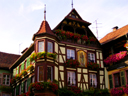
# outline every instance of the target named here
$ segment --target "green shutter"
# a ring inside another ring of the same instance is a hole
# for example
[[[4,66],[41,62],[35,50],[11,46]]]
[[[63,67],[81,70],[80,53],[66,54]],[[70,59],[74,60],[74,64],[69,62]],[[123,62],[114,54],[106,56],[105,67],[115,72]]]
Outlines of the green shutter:
[[[19,85],[17,85],[16,88],[16,95],[19,95]]]
[[[113,84],[112,75],[113,74],[109,75],[109,81],[110,89],[113,88]]]
[[[16,74],[16,69],[17,68],[13,69],[13,78]]]
[[[28,90],[28,89],[31,83],[31,78],[28,78],[27,81],[27,92]]]
[[[22,82],[21,85],[21,93],[24,93],[24,82]]]
[[[21,71],[24,70],[24,61],[21,65]]]
[[[26,64],[27,62],[27,68],[30,64],[30,58],[28,56],[27,60]]]
[[[19,65],[17,68],[17,74],[19,74]]]
[[[125,73],[126,72],[122,71],[120,73],[121,85],[121,86],[125,85]]]

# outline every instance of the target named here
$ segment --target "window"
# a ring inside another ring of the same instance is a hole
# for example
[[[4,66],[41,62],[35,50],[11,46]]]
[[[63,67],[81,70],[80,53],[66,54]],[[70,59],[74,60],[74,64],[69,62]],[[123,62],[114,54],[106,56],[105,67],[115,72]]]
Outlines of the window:
[[[53,53],[53,43],[52,42],[48,42],[48,50],[46,51]]]
[[[5,85],[9,85],[10,83],[10,75],[3,74],[3,84]]]
[[[68,86],[75,86],[76,84],[76,75],[74,71],[67,71],[67,80]]]
[[[19,75],[21,72],[21,64],[19,67]]]
[[[19,95],[21,95],[21,83],[19,86]]]
[[[76,18],[76,16],[72,14],[72,18]]]
[[[90,87],[98,88],[97,87],[97,78],[96,74],[90,73],[90,79],[89,77],[90,81]]]
[[[67,49],[67,59],[75,59],[75,51],[71,49]]]
[[[95,54],[93,53],[88,53],[88,62],[95,62]]]
[[[14,92],[14,96],[16,96],[16,88],[15,86]]]
[[[43,66],[38,66],[38,81],[40,82],[44,80],[44,79],[43,76],[44,78],[43,74],[44,76],[43,70]]]
[[[24,89],[26,94],[27,92],[27,81],[25,81],[25,88]]]
[[[8,94],[2,93],[2,96],[11,96]]]
[[[43,52],[44,50],[44,41],[39,41],[38,44],[38,52]]]
[[[127,79],[126,78],[127,82],[127,86],[128,84],[128,69],[126,72],[126,77]]]
[[[47,80],[53,81],[53,68],[50,66],[48,66],[47,69]]]
[[[2,83],[2,74],[0,72],[0,86]]]

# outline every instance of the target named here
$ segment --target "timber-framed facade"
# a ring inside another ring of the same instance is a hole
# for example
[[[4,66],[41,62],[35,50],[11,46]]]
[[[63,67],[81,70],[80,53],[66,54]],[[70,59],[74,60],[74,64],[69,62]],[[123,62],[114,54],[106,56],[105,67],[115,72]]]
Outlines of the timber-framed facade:
[[[75,9],[72,9],[70,13],[52,30],[51,29],[47,21],[45,19],[42,23],[38,32],[33,35],[33,40],[34,42],[23,54],[10,68],[13,72],[13,76],[15,76],[22,73],[22,71],[27,69],[31,65],[34,67],[32,71],[28,71],[26,75],[27,76],[22,76],[17,82],[12,84],[12,85],[14,89],[14,96],[19,95],[28,91],[28,87],[31,83],[36,82],[49,81],[47,80],[53,81],[54,79],[58,81],[59,83],[59,87],[71,86],[75,86],[79,87],[83,90],[89,89],[91,87],[102,89],[106,88],[105,79],[105,71],[103,63],[103,59],[101,45],[88,27],[91,24],[88,22],[83,20],[80,16]],[[79,66],[75,67],[67,66],[66,63],[69,60],[77,60],[80,64]],[[39,58],[37,58],[32,61],[31,58],[32,54],[34,56],[42,52],[46,52],[44,53],[46,54]],[[88,67],[88,63],[97,64],[98,68],[92,68]],[[50,55],[48,56],[51,52],[52,53],[56,54],[56,58],[51,57]],[[86,36],[83,40],[82,36]]]

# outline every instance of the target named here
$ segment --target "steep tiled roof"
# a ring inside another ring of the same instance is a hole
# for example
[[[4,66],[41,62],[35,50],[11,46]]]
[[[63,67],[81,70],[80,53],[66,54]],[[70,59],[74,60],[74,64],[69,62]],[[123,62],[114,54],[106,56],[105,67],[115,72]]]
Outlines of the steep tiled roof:
[[[50,27],[47,21],[44,20],[41,25],[39,31],[35,34],[48,33],[54,35],[54,33],[52,32]]]
[[[11,54],[2,52],[0,52],[0,68],[8,68],[21,56],[19,55]]]
[[[103,44],[109,42],[118,38],[122,36],[127,34],[128,32],[128,25],[127,25],[123,27],[119,29],[118,29],[115,31],[109,33],[101,39],[98,41]]]

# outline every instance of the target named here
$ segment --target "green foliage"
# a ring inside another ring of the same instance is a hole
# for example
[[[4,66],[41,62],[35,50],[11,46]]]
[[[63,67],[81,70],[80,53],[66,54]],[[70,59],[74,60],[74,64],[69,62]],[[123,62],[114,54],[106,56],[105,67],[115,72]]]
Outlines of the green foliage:
[[[12,92],[12,87],[10,86],[0,86],[0,90],[3,92],[10,93]]]

